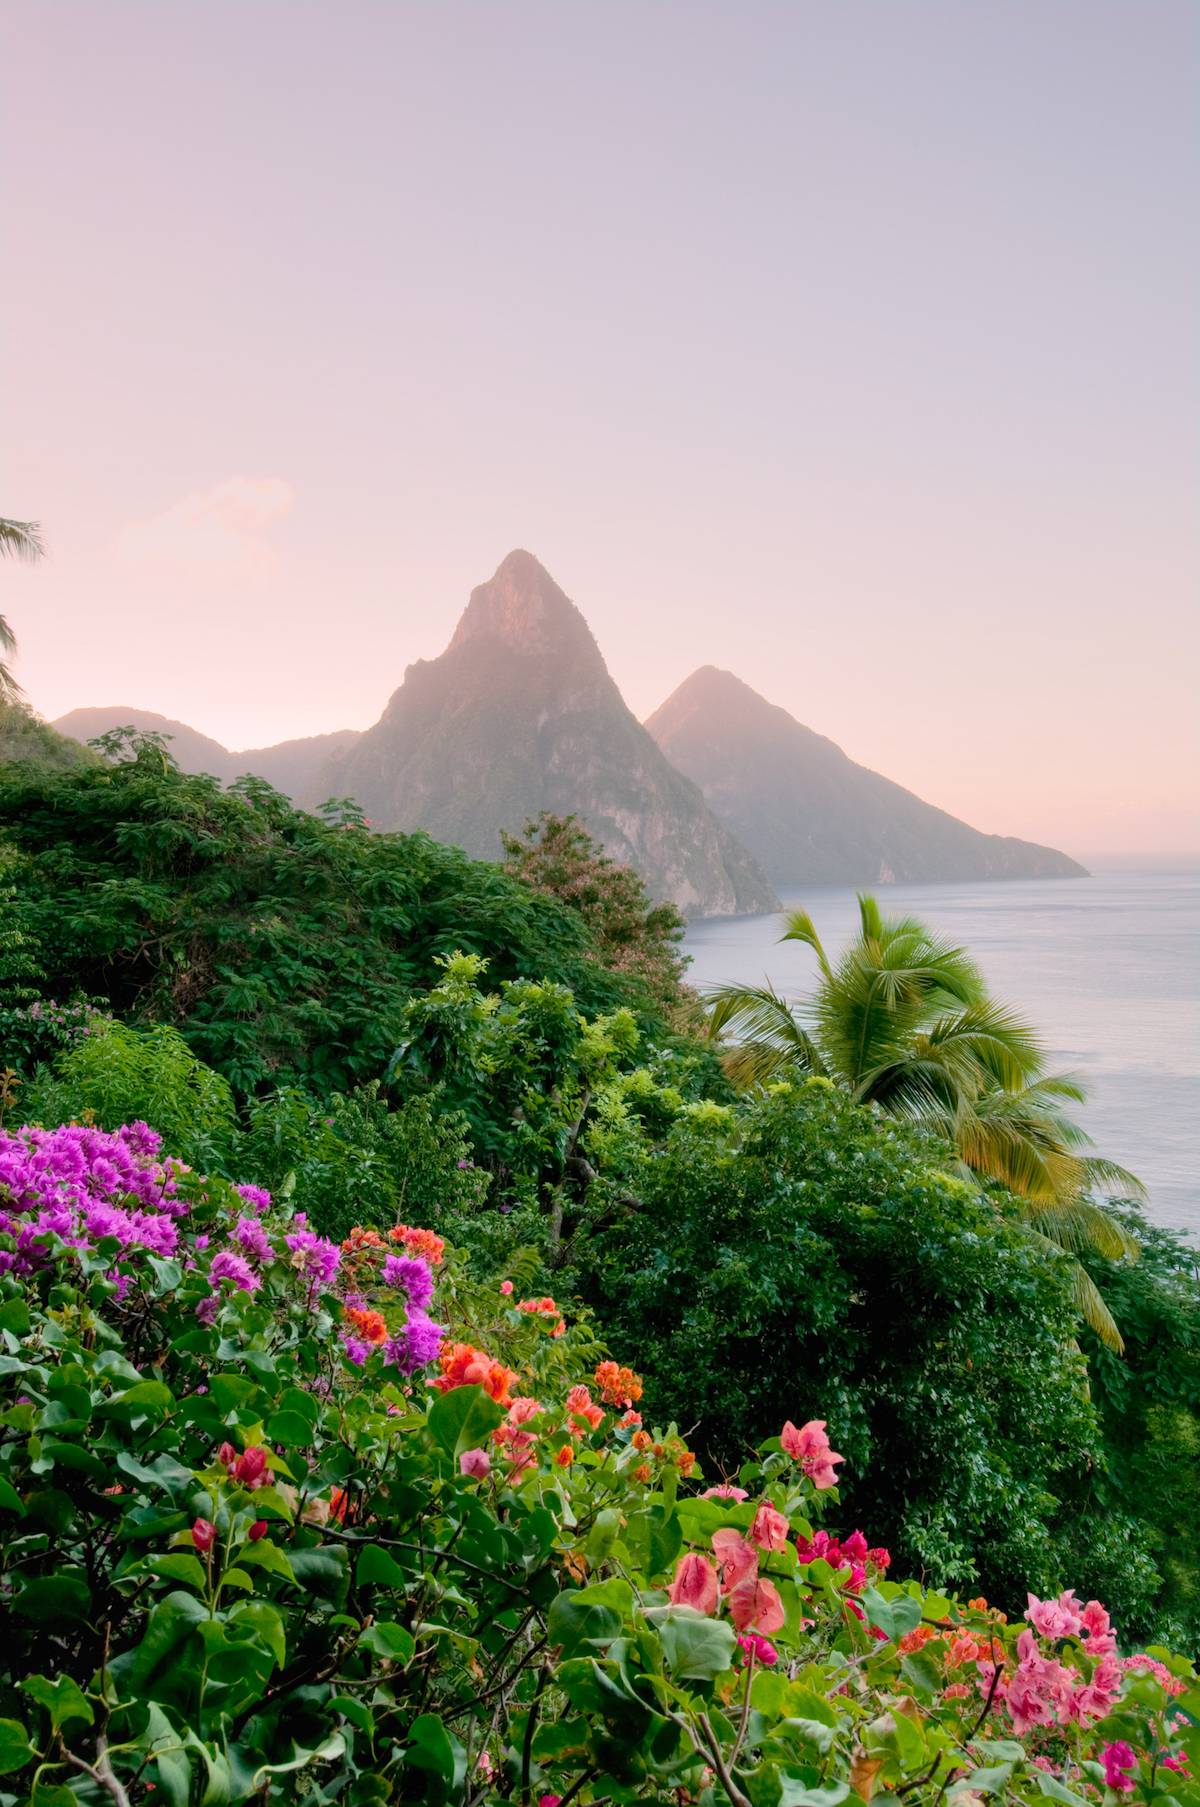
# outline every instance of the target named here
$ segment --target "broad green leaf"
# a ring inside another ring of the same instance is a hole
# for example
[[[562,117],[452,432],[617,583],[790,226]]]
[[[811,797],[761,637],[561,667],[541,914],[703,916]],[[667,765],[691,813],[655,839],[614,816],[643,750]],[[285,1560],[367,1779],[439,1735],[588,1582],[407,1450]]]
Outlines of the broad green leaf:
[[[24,1767],[34,1754],[24,1725],[12,1719],[0,1718],[0,1774],[10,1774]]]
[[[359,1647],[371,1653],[396,1662],[407,1663],[414,1653],[415,1643],[412,1635],[406,1628],[392,1621],[375,1621],[363,1634],[359,1642]]]
[[[688,1606],[670,1606],[655,1622],[669,1672],[678,1680],[710,1681],[731,1667],[736,1643],[736,1635],[731,1624],[705,1616]]]
[[[893,1642],[897,1642],[920,1623],[922,1616],[922,1606],[919,1600],[907,1594],[899,1593],[889,1599],[875,1588],[868,1585],[861,1598],[869,1623],[881,1629]]]
[[[455,1459],[469,1449],[484,1446],[505,1415],[503,1410],[478,1384],[454,1388],[438,1397],[430,1410],[427,1422],[429,1433],[444,1452]]]
[[[413,1579],[387,1551],[375,1544],[365,1544],[356,1553],[355,1572],[357,1584],[374,1585],[406,1591],[411,1588]]]
[[[286,1636],[282,1618],[277,1608],[268,1601],[256,1599],[236,1605],[230,1616],[230,1626],[251,1626],[257,1638],[270,1652],[277,1666],[282,1668],[286,1660]]]
[[[405,1764],[433,1773],[440,1780],[447,1792],[456,1793],[461,1789],[466,1773],[466,1751],[456,1736],[446,1728],[436,1715],[427,1713],[419,1716],[412,1724],[404,1754]]]
[[[19,1684],[22,1690],[50,1713],[53,1732],[57,1732],[63,1724],[76,1719],[90,1725],[94,1723],[94,1713],[89,1701],[72,1678],[61,1675],[53,1680],[43,1675],[32,1675]]]
[[[294,1411],[281,1410],[275,1413],[267,1420],[266,1429],[270,1441],[292,1449],[305,1448],[311,1443],[314,1435],[314,1426],[311,1420]]]
[[[85,1621],[90,1613],[91,1593],[81,1573],[73,1571],[61,1571],[57,1574],[33,1579],[26,1583],[13,1601],[13,1610],[28,1619],[52,1623]]]
[[[151,1573],[166,1579],[182,1582],[202,1591],[208,1583],[205,1569],[197,1557],[189,1552],[174,1552],[149,1560],[147,1565]]]
[[[244,1545],[238,1556],[239,1564],[246,1567],[259,1567],[270,1573],[276,1574],[293,1583],[296,1578],[287,1555],[272,1540],[265,1538]]]

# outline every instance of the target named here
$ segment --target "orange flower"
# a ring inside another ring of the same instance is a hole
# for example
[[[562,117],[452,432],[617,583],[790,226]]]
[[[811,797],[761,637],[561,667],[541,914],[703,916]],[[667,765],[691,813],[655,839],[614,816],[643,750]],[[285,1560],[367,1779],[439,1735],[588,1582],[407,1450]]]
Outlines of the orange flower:
[[[348,1496],[344,1490],[334,1486],[330,1491],[329,1508],[329,1517],[344,1525],[346,1519],[348,1502]]]
[[[628,1407],[641,1398],[643,1391],[643,1384],[640,1378],[629,1368],[609,1360],[600,1363],[595,1372],[594,1379],[605,1402],[615,1406]]]
[[[632,1470],[632,1479],[644,1483],[648,1483],[652,1478],[652,1471],[648,1463],[642,1463]]]
[[[439,1360],[442,1373],[432,1382],[439,1391],[446,1392],[463,1385],[479,1384],[500,1405],[509,1405],[511,1396],[510,1390],[517,1377],[516,1373],[470,1344],[456,1343],[443,1348]]]
[[[363,1248],[382,1248],[386,1246],[384,1240],[375,1230],[361,1226],[355,1226],[348,1237],[344,1239],[341,1246],[344,1251],[353,1252]]]
[[[377,1345],[387,1341],[388,1327],[383,1317],[378,1311],[348,1308],[344,1312],[345,1319],[354,1326],[365,1341]]]
[[[934,1627],[922,1624],[916,1627],[900,1639],[897,1649],[901,1655],[907,1655],[917,1650],[937,1635]]]
[[[568,1444],[559,1448],[555,1456],[555,1463],[561,1467],[568,1467],[574,1460],[574,1449]]]
[[[390,1240],[402,1244],[410,1254],[421,1256],[432,1265],[438,1265],[443,1261],[445,1244],[444,1239],[429,1229],[411,1227],[398,1223],[389,1233]]]
[[[644,1451],[651,1447],[652,1440],[649,1434],[643,1430],[637,1430],[631,1440],[633,1447],[639,1451]]]

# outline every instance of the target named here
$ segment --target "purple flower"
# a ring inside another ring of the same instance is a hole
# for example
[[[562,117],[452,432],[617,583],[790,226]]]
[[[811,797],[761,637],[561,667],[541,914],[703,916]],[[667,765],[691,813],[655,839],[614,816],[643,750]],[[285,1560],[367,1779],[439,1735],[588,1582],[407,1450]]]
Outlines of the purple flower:
[[[339,1265],[341,1252],[338,1246],[305,1228],[285,1237],[288,1248],[292,1251],[291,1264],[296,1270],[310,1277],[314,1287],[326,1287],[331,1283]]]
[[[257,1219],[252,1217],[243,1217],[238,1220],[233,1232],[233,1239],[246,1254],[264,1264],[271,1262],[274,1257],[274,1250],[267,1234]]]
[[[387,1342],[384,1349],[385,1361],[408,1377],[437,1358],[445,1328],[433,1322],[421,1311],[410,1311],[408,1321],[398,1333]]]
[[[261,1286],[261,1280],[244,1259],[231,1251],[223,1250],[215,1255],[210,1263],[209,1274],[210,1282],[215,1283],[227,1278],[239,1289],[249,1293],[257,1291]]]
[[[383,1263],[382,1278],[385,1285],[396,1288],[404,1293],[410,1310],[424,1313],[433,1296],[434,1284],[432,1273],[427,1263],[419,1257],[388,1255]]]
[[[371,1352],[371,1347],[365,1340],[343,1333],[343,1348],[347,1357],[355,1366],[362,1367],[367,1360]]]
[[[261,1215],[268,1210],[271,1204],[271,1194],[266,1190],[258,1186],[243,1184],[235,1187],[235,1191],[257,1215]]]

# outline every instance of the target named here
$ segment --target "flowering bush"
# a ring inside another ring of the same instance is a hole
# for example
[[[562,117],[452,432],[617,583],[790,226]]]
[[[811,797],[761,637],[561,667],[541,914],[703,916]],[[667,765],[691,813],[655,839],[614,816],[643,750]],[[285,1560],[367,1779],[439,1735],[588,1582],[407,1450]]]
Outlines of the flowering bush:
[[[0,1136],[0,1504],[6,1637],[0,1664],[0,1771],[4,1801],[166,1803],[417,1800],[438,1807],[671,1800],[683,1807],[830,1807],[891,1797],[975,1807],[985,1795],[1080,1805],[1115,1798],[1193,1807],[1199,1697],[1191,1665],[1161,1649],[1125,1655],[1099,1602],[1031,1596],[1022,1620],[892,1579],[889,1552],[840,1520],[838,1424],[787,1421],[733,1477],[709,1482],[675,1426],[658,1427],[642,1379],[553,1298],[525,1298],[527,1275],[468,1280],[462,1256],[418,1224],[359,1229],[336,1244],[263,1189],[203,1178],[163,1155],[155,1133],[135,1123],[112,1133],[76,1126]]]

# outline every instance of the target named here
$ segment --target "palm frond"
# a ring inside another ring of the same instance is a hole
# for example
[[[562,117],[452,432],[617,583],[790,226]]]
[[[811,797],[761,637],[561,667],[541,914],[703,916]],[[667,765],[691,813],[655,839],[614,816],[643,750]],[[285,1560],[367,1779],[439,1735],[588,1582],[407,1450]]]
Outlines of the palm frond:
[[[19,521],[0,517],[0,555],[13,556],[32,563],[44,555],[45,549],[39,525],[34,522]]]
[[[1129,1229],[1101,1205],[1084,1198],[1056,1200],[1049,1204],[1031,1204],[1028,1208],[1029,1222],[1061,1248],[1074,1253],[1093,1252],[1110,1261],[1139,1259],[1142,1245]]]
[[[766,983],[761,987],[722,986],[713,988],[702,994],[710,1009],[706,1030],[710,1042],[725,1042],[721,1057],[731,1081],[741,1089],[798,1073],[826,1075],[826,1068],[817,1044],[799,1022],[791,1004]]]
[[[832,970],[824,948],[811,917],[806,911],[800,910],[788,914],[785,918],[785,930],[780,941],[799,941],[811,947],[816,954],[822,975],[827,979],[832,979]]]
[[[1117,1354],[1123,1354],[1125,1347],[1119,1328],[1100,1292],[1083,1267],[1076,1260],[1070,1263],[1070,1278],[1075,1309],[1105,1346]],[[1058,1248],[1051,1238],[1042,1236],[1037,1231],[1030,1231],[1036,1240],[1051,1248]]]

